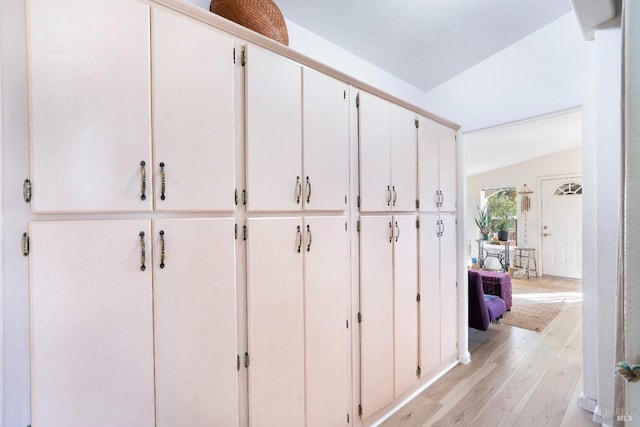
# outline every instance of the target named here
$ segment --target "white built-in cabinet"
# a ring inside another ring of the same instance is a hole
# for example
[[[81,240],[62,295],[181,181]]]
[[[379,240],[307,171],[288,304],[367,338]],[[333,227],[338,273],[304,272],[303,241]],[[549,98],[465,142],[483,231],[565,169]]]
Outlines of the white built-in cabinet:
[[[419,194],[420,210],[430,212],[455,212],[456,208],[457,181],[456,130],[421,115],[418,120],[418,158]]]
[[[360,216],[360,310],[359,315],[361,336],[360,365],[362,415],[364,419],[379,410],[408,390],[416,382],[418,363],[418,318],[417,295],[418,284],[416,215],[402,214],[390,216]]]
[[[57,2],[50,0],[30,1],[31,115],[31,177],[33,192],[32,212],[139,212],[162,211],[232,211],[234,207],[234,106],[233,43],[230,37],[195,20],[134,0]]]
[[[427,374],[432,372],[442,364],[453,361],[457,353],[457,315],[458,311],[457,294],[456,220],[454,215],[446,214],[420,214],[419,236],[420,304],[420,365],[422,373]]]
[[[345,210],[347,202],[349,161],[348,151],[349,135],[349,115],[347,95],[348,85],[324,74],[307,68],[265,50],[248,45],[246,71],[247,199],[247,210],[251,212],[275,212],[304,210],[323,211]]]
[[[416,210],[417,188],[417,144],[416,113],[374,95],[361,91],[358,96],[359,159],[360,184],[359,203],[361,212],[410,211]]]
[[[143,219],[33,222],[30,226],[32,412],[32,425],[71,426],[111,426],[116,425],[173,426],[185,423],[191,425],[238,425],[236,300],[234,223],[231,218],[213,219]]]
[[[24,192],[33,212],[50,221],[32,220],[23,247],[29,256],[31,311],[31,423],[35,426],[169,426],[186,425],[328,427],[370,424],[381,411],[411,394],[426,375],[435,376],[457,353],[456,205],[456,130],[374,94],[357,90],[343,81],[260,46],[235,38],[181,7],[140,0],[30,0],[27,11],[29,21],[30,169]]]
[[[346,425],[349,412],[349,369],[348,288],[349,279],[348,236],[344,216],[328,217],[248,218],[247,259],[247,290],[249,370],[249,421],[251,426],[335,426]]]

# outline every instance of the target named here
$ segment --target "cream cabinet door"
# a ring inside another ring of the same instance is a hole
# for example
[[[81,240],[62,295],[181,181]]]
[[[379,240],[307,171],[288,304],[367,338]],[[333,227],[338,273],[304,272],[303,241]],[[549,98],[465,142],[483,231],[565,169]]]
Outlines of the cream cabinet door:
[[[359,92],[358,120],[359,132],[359,151],[360,161],[359,165],[360,177],[360,212],[382,212],[390,210],[392,201],[390,152],[389,137],[389,102],[366,92]]]
[[[417,304],[418,282],[418,263],[416,215],[394,215],[393,220],[394,235],[393,263],[394,279],[393,283],[394,329],[394,397],[398,397],[411,388],[417,380],[418,354],[418,308]]]
[[[305,356],[306,406],[306,427],[347,426],[347,416],[350,412],[350,396],[349,391],[351,387],[350,362],[350,329],[346,327],[349,318],[350,272],[348,235],[344,216],[304,217],[305,230],[304,249],[304,268]]]
[[[250,45],[247,52],[246,77],[246,126],[247,210],[251,212],[297,211],[302,209],[304,179],[301,168],[302,156],[302,127],[301,66],[274,54]]]
[[[417,187],[417,141],[416,114],[408,109],[390,103],[389,118],[390,126],[389,141],[390,147],[392,199],[391,206],[393,211],[416,211]]]
[[[157,211],[234,211],[234,88],[233,39],[198,21],[158,8],[152,8],[153,48],[153,82],[154,140],[155,206]]]
[[[361,316],[360,331],[360,366],[362,419],[366,418],[394,400],[394,340],[393,267],[392,263],[394,230],[391,216],[361,216],[360,247],[360,312]]]
[[[439,183],[441,194],[441,201],[440,212],[456,212],[457,178],[457,151],[456,130],[439,124],[438,134],[439,146]]]
[[[440,265],[440,242],[439,233],[441,229],[440,219],[437,214],[421,214],[420,218],[419,237],[419,290],[421,297],[419,305],[419,357],[421,372],[426,375],[438,367],[441,361],[441,308]]]
[[[440,189],[439,176],[439,155],[438,132],[439,126],[437,122],[422,116],[419,117],[418,138],[418,164],[419,196],[420,210],[427,212],[438,212],[440,199],[439,193]]]
[[[303,68],[303,153],[304,189],[303,198],[305,210],[315,210],[342,211],[346,209],[349,178],[349,109],[347,95],[349,85],[312,69]]]
[[[149,5],[135,0],[33,0],[28,3],[30,98],[30,176],[33,186],[32,212],[152,211],[150,84],[150,52]]]
[[[458,313],[457,260],[456,230],[455,217],[451,215],[444,214],[440,216],[441,226],[440,249],[440,297],[441,305],[440,309],[441,319],[441,358],[443,361],[448,358],[453,357],[457,354],[458,320]]]
[[[154,260],[153,264],[154,280],[155,375],[156,381],[156,418],[158,427],[170,427],[180,425],[238,426],[238,403],[236,301],[234,221],[231,217],[211,219],[158,219],[153,221]]]
[[[29,225],[30,248],[31,394],[31,423],[35,426],[83,427],[88,426],[105,427],[129,425],[154,427],[154,374],[152,284],[150,220],[105,220],[100,221],[34,222]]]
[[[247,220],[248,233],[247,246],[247,293],[249,372],[249,422],[251,426],[270,426],[297,427],[305,425],[304,345],[303,242],[304,237],[301,218],[253,218]]]

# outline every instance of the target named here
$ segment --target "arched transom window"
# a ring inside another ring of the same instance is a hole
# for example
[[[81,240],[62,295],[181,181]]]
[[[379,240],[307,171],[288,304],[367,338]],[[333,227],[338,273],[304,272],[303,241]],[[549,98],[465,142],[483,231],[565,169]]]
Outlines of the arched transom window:
[[[573,195],[582,195],[582,183],[570,182],[559,186],[555,189],[553,194],[556,196]]]

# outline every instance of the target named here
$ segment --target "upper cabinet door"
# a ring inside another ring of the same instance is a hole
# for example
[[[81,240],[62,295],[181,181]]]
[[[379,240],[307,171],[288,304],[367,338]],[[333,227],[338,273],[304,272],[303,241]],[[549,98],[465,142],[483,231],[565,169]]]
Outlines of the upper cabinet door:
[[[30,224],[30,257],[31,395],[31,424],[55,427],[84,426],[108,427],[128,425],[146,427],[155,426],[154,411],[153,324],[150,220],[145,220],[35,222]]]
[[[389,102],[366,92],[359,92],[359,120],[360,190],[360,212],[381,212],[390,210],[392,200],[389,134]]]
[[[153,83],[154,138],[155,206],[157,211],[232,211],[234,207],[234,87],[233,42],[231,38],[206,25],[192,19],[154,7],[153,12]]]
[[[439,124],[438,134],[439,138],[439,177],[441,196],[441,202],[440,211],[449,212],[454,212],[456,208],[457,180],[457,149],[456,130]]]
[[[300,65],[256,47],[248,46],[246,73],[246,124],[247,152],[246,156],[247,180],[247,211],[294,211],[302,209],[304,180],[301,169],[302,154],[301,83],[302,74]]]
[[[438,123],[430,119],[421,116],[419,119],[418,136],[418,157],[419,195],[420,211],[437,212],[439,208],[439,163],[438,158],[439,154],[438,145]]]
[[[311,69],[303,68],[303,99],[304,159],[303,163],[304,179],[303,201],[305,210],[322,210],[341,211],[346,208],[349,178],[349,110],[347,94],[349,88],[347,84]]]
[[[416,114],[408,109],[390,103],[389,119],[390,123],[390,131],[389,135],[391,154],[391,178],[392,194],[391,207],[393,211],[415,211],[417,195],[417,143]]]
[[[31,174],[34,191],[32,212],[76,212],[117,211],[147,212],[152,210],[150,91],[150,59],[149,5],[138,1],[124,0],[33,0],[28,3],[29,31],[31,118],[30,122]]]

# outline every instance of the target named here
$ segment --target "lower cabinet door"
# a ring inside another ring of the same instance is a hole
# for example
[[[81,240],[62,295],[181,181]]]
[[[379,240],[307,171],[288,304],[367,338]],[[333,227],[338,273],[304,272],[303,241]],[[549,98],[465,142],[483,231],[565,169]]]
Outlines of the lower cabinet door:
[[[249,410],[249,422],[251,426],[301,427],[305,425],[304,354],[303,265],[304,235],[301,218],[253,218],[247,220],[247,292],[248,348],[250,363],[248,370]]]
[[[154,282],[155,369],[156,387],[156,415],[158,427],[189,426],[238,426],[237,344],[234,218],[211,219],[159,219],[153,221],[154,260],[153,264]]]
[[[393,312],[393,282],[392,253],[393,225],[391,216],[361,216],[360,247],[360,310],[361,315],[360,332],[360,366],[362,419],[366,418],[394,400],[394,343]]]
[[[30,241],[31,403],[31,421],[33,426],[68,427],[154,426],[154,395],[151,250],[150,252],[150,220],[99,220],[99,221],[33,222],[29,225]]]
[[[440,259],[440,301],[441,305],[440,309],[441,321],[441,358],[443,361],[456,355],[457,351],[458,325],[458,299],[456,255],[457,251],[456,238],[456,228],[454,215],[441,215]]]
[[[438,367],[441,361],[441,344],[440,340],[441,320],[440,287],[440,259],[439,216],[435,214],[424,214],[420,216],[419,241],[419,278],[421,300],[419,306],[419,360],[422,373],[426,374]]]
[[[305,217],[304,271],[305,303],[305,370],[306,392],[306,427],[348,426],[347,415],[350,411],[349,391],[351,387],[350,362],[350,325],[347,329],[347,320],[349,316],[349,255],[348,236],[343,215],[333,217]]]

